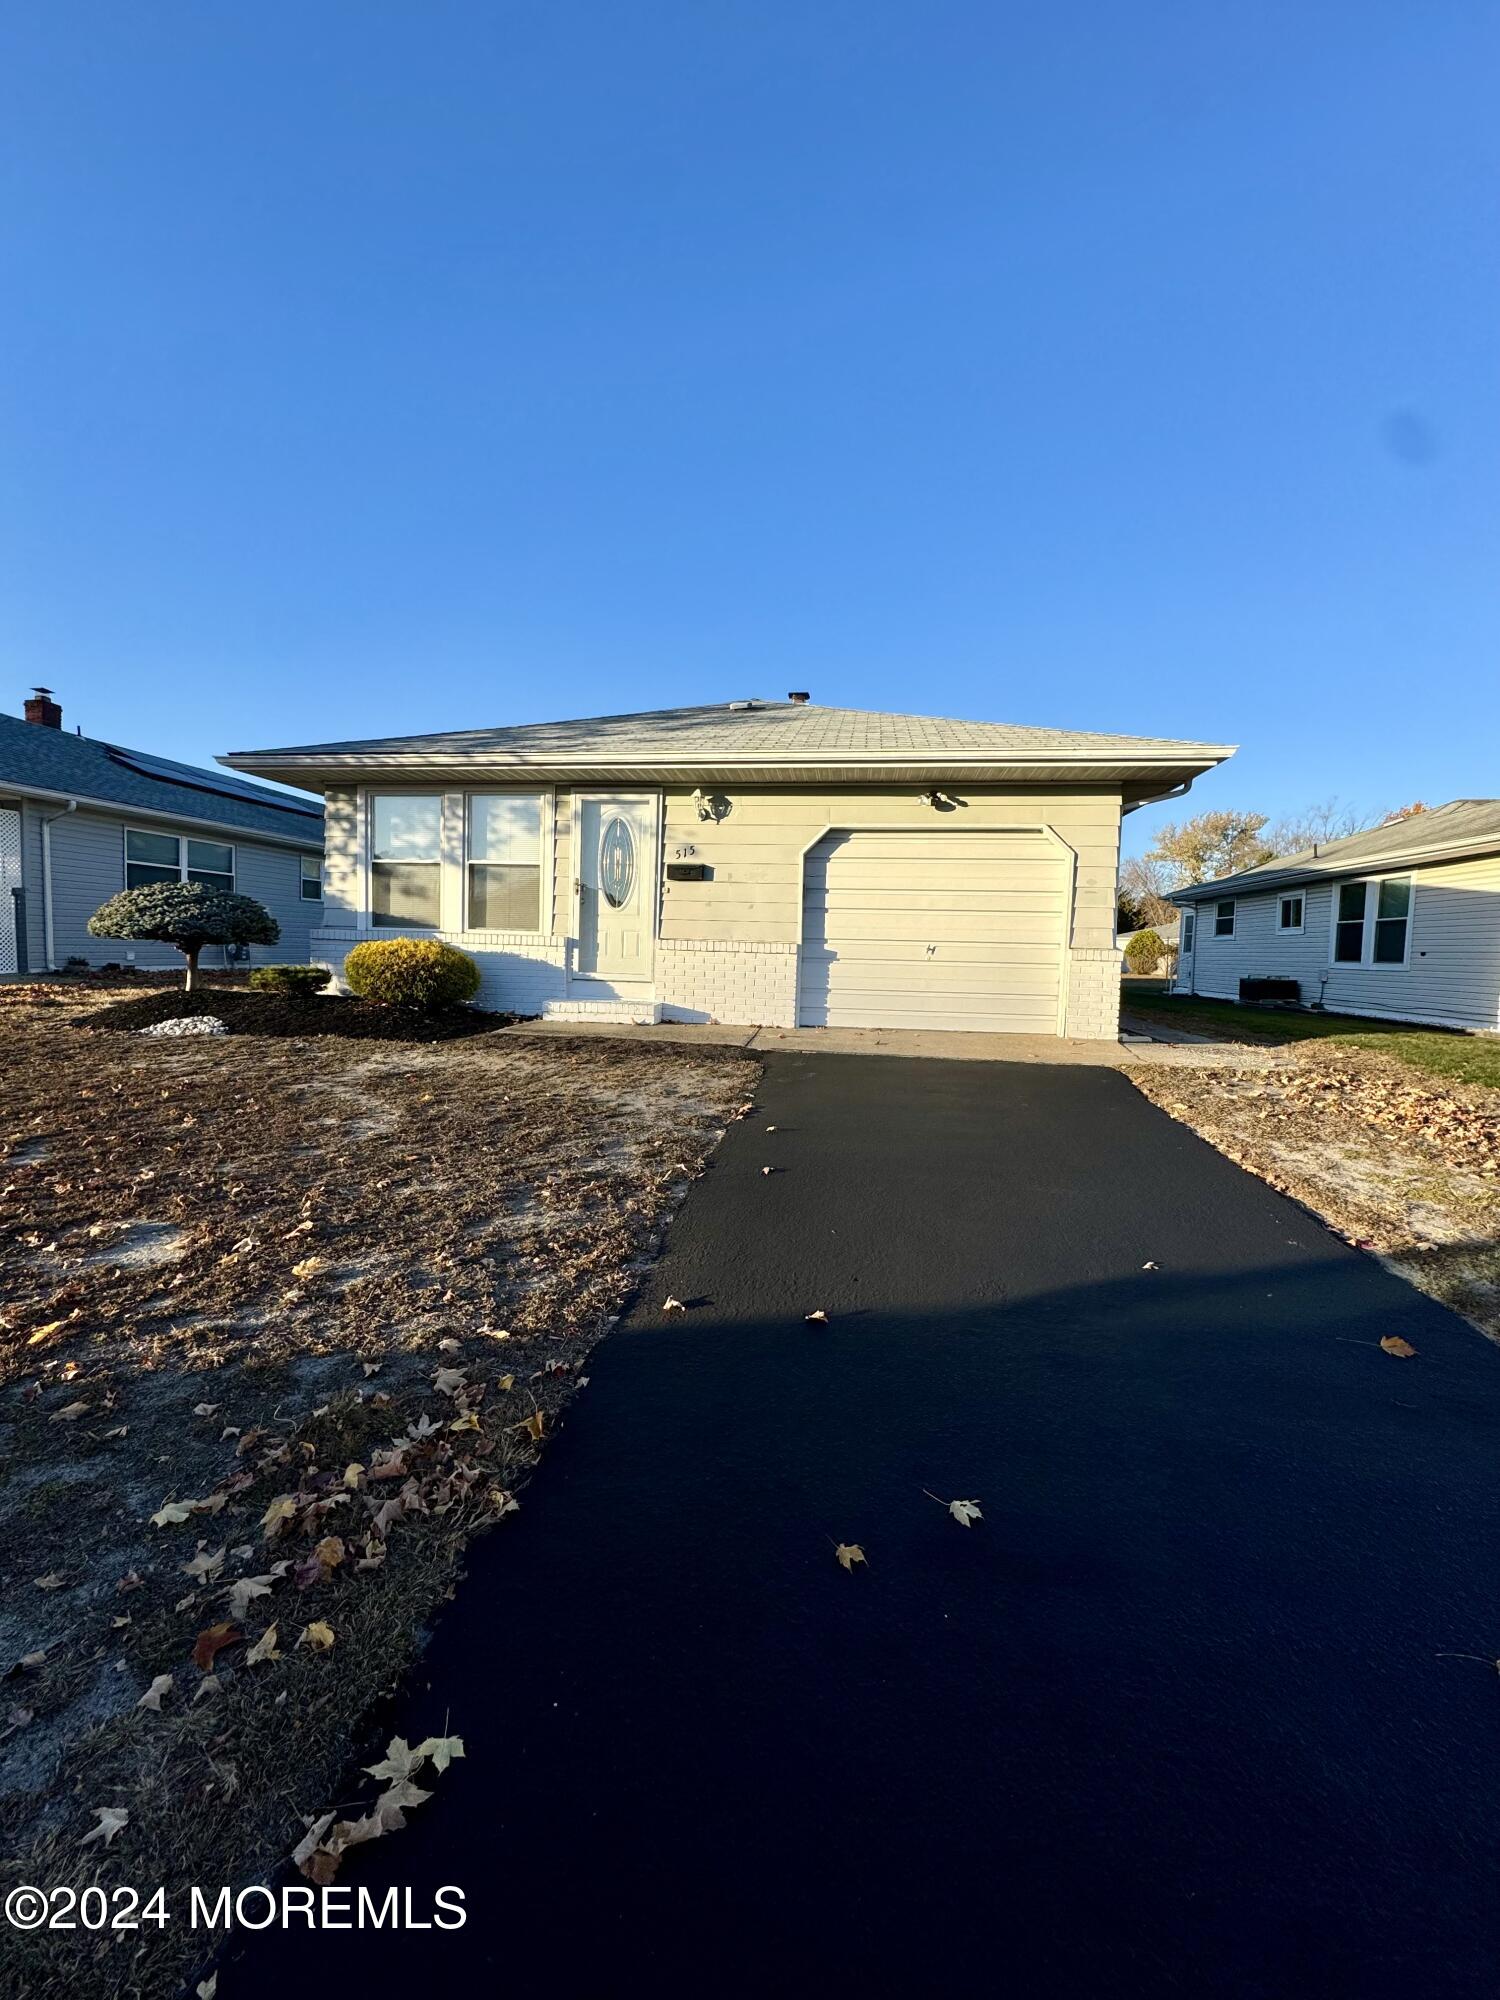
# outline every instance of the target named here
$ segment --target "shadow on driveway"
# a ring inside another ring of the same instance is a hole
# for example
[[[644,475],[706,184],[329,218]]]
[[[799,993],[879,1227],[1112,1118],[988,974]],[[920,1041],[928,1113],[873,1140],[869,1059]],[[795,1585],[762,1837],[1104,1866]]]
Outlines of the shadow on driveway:
[[[1109,1071],[773,1058],[751,1117],[731,1132],[632,1314],[594,1358],[593,1380],[510,1526],[482,1543],[395,1724],[412,1739],[450,1722],[470,1751],[404,1833],[348,1857],[350,1884],[463,1887],[471,1919],[458,1933],[265,1935],[222,1991],[546,1987],[564,1994],[894,1990],[1109,1996],[1466,1995],[1492,1991],[1500,1797],[1500,1686],[1492,1669],[1437,1653],[1500,1654],[1500,1359],[1477,1334],[1202,1144]],[[966,1531],[922,1490],[982,1502],[984,1521]],[[843,1573],[833,1542],[860,1542],[869,1567]],[[704,1301],[683,1317],[659,1312],[667,1295]],[[1389,1333],[1420,1350],[1400,1361],[1377,1345]]]

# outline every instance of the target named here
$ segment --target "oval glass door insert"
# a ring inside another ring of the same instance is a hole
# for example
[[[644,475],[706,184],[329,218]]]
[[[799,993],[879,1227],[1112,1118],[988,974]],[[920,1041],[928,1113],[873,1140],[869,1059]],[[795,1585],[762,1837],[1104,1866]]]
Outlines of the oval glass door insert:
[[[629,901],[634,887],[636,869],[634,837],[628,821],[616,814],[608,821],[601,838],[599,868],[600,887],[610,908],[620,909]]]

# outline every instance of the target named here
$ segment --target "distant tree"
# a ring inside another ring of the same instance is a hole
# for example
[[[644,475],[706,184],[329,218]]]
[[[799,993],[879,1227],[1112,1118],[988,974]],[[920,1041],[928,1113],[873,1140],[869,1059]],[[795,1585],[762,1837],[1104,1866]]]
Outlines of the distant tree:
[[[1139,903],[1131,896],[1122,890],[1117,897],[1116,922],[1116,935],[1127,935],[1144,927],[1146,920]]]
[[[280,936],[279,926],[268,910],[253,898],[189,882],[157,882],[125,890],[104,903],[89,920],[87,928],[94,936],[160,942],[174,946],[186,959],[185,990],[193,991],[199,956],[204,946],[249,943],[275,944]]]
[[[1168,870],[1174,887],[1197,884],[1259,865],[1275,855],[1262,833],[1268,822],[1268,815],[1220,809],[1205,812],[1181,823],[1166,823],[1158,829],[1155,843],[1145,860],[1160,863]]]
[[[1144,929],[1133,936],[1125,950],[1126,963],[1132,973],[1146,975],[1153,973],[1166,954],[1163,940],[1154,929]]]
[[[1348,837],[1382,823],[1385,816],[1380,812],[1363,811],[1334,797],[1295,813],[1284,815],[1266,828],[1264,838],[1277,857],[1298,853]]]
[[[1146,926],[1172,923],[1178,914],[1176,906],[1167,900],[1167,892],[1177,884],[1174,872],[1168,865],[1149,856],[1133,856],[1122,860],[1119,879],[1120,931],[1130,931]],[[1128,923],[1123,919],[1128,906],[1135,920]]]

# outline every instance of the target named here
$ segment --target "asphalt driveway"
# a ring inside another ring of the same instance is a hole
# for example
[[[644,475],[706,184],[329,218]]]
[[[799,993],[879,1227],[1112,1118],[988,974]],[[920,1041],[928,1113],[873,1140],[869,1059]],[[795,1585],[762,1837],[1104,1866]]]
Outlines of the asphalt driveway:
[[[500,1991],[714,1993],[760,1989],[1129,1996],[1470,1995],[1493,1990],[1500,1830],[1500,1675],[1439,1652],[1500,1653],[1500,1357],[1479,1336],[1211,1151],[1108,1070],[788,1055],[770,1058],[754,1115],[732,1130],[634,1312],[595,1356],[591,1383],[513,1523],[483,1543],[396,1722],[412,1737],[450,1723],[470,1753],[404,1833],[349,1857],[348,1881],[465,1888],[471,1922],[458,1934],[266,1936],[219,1991]],[[983,1522],[965,1530],[922,1490],[981,1501]],[[862,1544],[869,1566],[846,1574],[833,1559],[836,1541]],[[1377,1345],[1392,1333],[1419,1349],[1403,1361]]]

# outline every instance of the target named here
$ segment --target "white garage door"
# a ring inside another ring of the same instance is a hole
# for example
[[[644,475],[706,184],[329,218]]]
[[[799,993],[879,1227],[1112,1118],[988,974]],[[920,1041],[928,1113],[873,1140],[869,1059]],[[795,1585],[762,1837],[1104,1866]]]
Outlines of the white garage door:
[[[1057,1033],[1067,887],[1064,856],[1037,832],[965,832],[945,829],[929,832],[849,832],[832,834],[807,855],[798,1020],[804,1025]]]

